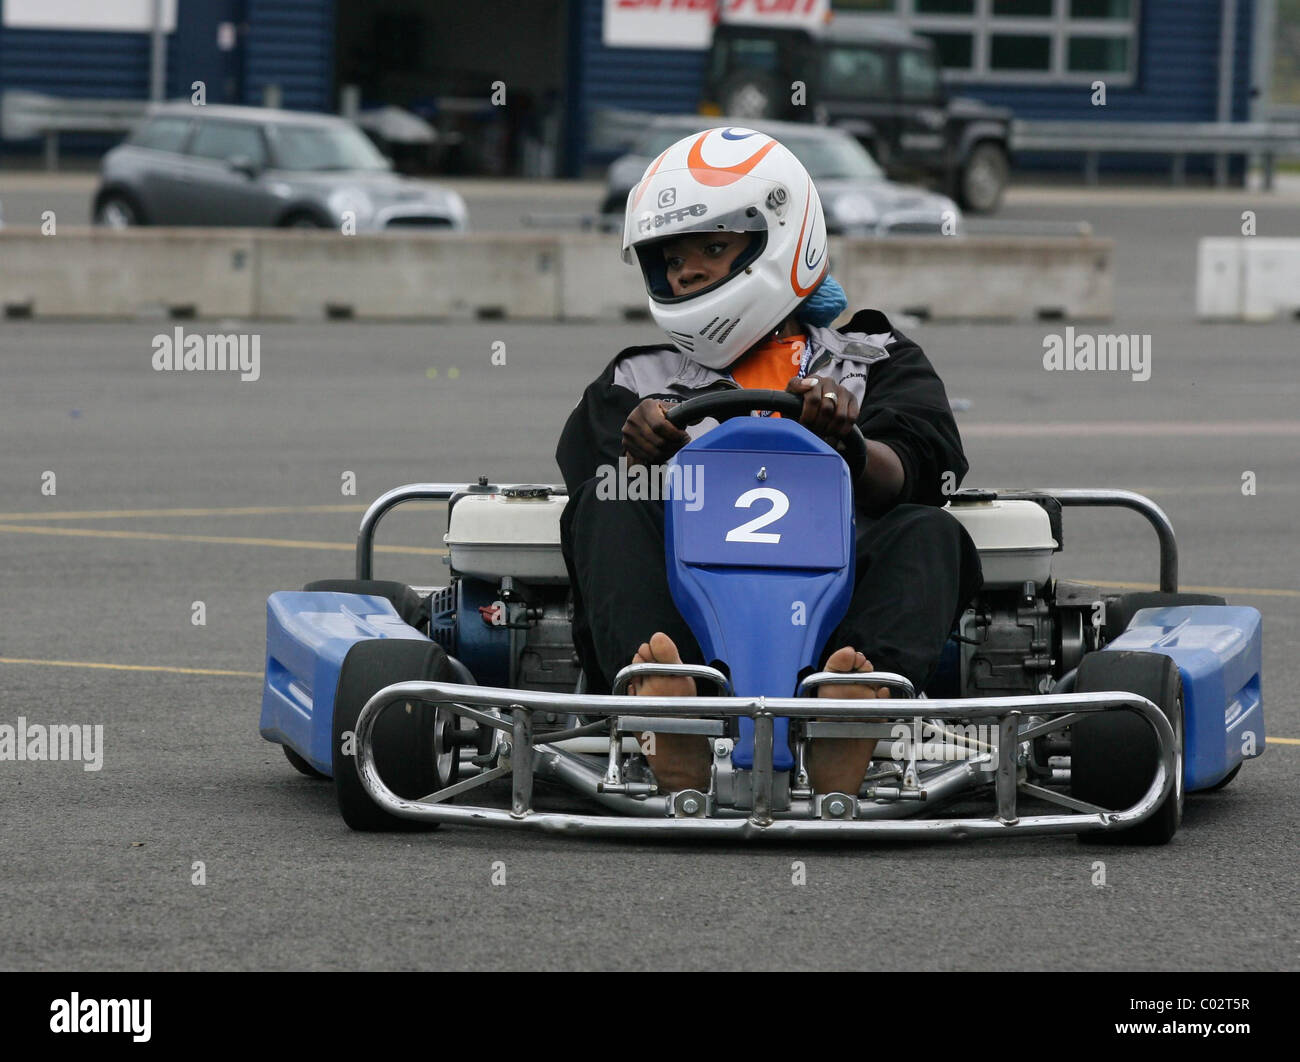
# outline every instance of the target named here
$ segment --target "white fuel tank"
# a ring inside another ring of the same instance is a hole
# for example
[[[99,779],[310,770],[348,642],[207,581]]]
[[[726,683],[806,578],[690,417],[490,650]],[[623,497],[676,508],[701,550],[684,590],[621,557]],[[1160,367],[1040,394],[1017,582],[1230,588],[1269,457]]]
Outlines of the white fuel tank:
[[[452,508],[445,541],[449,548],[451,568],[454,574],[495,581],[505,575],[536,583],[564,583],[567,577],[560,544],[560,517],[568,496],[552,494],[542,487],[524,488],[504,488],[502,493],[467,494],[460,497]]]
[[[992,589],[1018,588],[1031,581],[1040,589],[1051,576],[1051,557],[1057,545],[1051,533],[1051,520],[1046,510],[1035,502],[1026,500],[960,500],[947,506],[947,510],[961,522],[971,536],[980,554],[985,587]]]

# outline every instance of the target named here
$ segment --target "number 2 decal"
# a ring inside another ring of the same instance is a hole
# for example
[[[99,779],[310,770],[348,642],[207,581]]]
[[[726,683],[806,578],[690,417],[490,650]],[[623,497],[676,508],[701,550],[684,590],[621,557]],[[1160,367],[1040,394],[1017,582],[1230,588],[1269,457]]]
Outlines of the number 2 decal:
[[[756,501],[765,500],[772,502],[772,508],[756,517],[734,528],[727,533],[725,541],[767,544],[778,544],[781,537],[780,533],[762,532],[757,530],[776,521],[786,514],[789,508],[789,499],[783,492],[769,487],[753,488],[742,494],[733,505],[737,508],[750,508]]]

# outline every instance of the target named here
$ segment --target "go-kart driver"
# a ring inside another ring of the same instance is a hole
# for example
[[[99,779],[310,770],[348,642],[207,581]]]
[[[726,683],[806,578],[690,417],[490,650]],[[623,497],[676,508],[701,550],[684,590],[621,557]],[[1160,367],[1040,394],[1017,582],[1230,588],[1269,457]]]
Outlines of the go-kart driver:
[[[847,306],[846,296],[829,273],[826,230],[819,197],[805,169],[785,147],[761,132],[719,127],[685,137],[656,158],[629,195],[623,242],[624,261],[637,260],[645,277],[651,314],[673,344],[631,347],[619,353],[584,393],[565,425],[556,454],[569,494],[560,529],[575,605],[573,637],[591,691],[609,692],[614,674],[632,662],[704,663],[698,644],[670,597],[665,560],[663,502],[609,496],[597,484],[623,457],[654,472],[694,436],[668,423],[665,410],[699,394],[739,387],[784,390],[804,398],[800,423],[834,446],[857,425],[867,440],[868,462],[854,489],[857,514],[856,584],[846,615],[823,649],[822,668],[840,672],[894,671],[922,690],[933,675],[949,633],[982,582],[978,553],[961,523],[940,508],[968,468],[943,385],[922,351],[876,310],[863,309],[838,331],[827,327]],[[813,791],[857,794],[870,762],[875,740],[821,739],[809,743],[807,763]],[[711,757],[705,737],[657,733],[649,760],[661,788],[707,790]],[[656,676],[635,681],[628,692],[650,696],[693,696],[694,679]],[[821,696],[888,697],[888,690],[866,684],[822,687]],[[696,436],[717,422],[705,420],[691,430]]]

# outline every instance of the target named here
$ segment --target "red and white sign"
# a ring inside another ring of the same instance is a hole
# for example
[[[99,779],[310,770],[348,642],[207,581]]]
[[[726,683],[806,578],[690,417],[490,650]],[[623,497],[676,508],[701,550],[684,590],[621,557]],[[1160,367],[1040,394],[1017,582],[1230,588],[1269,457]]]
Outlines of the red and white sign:
[[[0,0],[3,10],[3,25],[7,27],[70,30],[95,30],[147,32],[153,27],[153,0]],[[177,0],[162,0],[162,29],[169,34],[175,30]]]
[[[703,49],[710,45],[714,21],[720,21],[786,28],[804,28],[816,31],[824,25],[830,13],[830,0],[604,0],[603,39],[605,46],[618,47]]]

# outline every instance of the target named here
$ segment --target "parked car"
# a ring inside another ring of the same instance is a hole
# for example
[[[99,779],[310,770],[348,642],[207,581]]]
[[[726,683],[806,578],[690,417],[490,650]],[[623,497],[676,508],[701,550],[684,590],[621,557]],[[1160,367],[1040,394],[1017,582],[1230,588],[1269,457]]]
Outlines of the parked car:
[[[468,211],[457,192],[393,174],[390,163],[355,125],[339,117],[262,108],[227,106],[195,106],[186,102],[158,105],[124,143],[106,153],[92,207],[95,223],[115,227],[145,224],[343,228],[349,220],[357,232],[410,228],[464,230]]]
[[[997,209],[1009,177],[1010,111],[967,98],[949,98],[943,86],[933,42],[873,16],[838,14],[821,32],[722,23],[715,27],[700,110],[706,114],[725,114],[750,121],[770,119],[827,124],[850,131],[872,154],[892,178],[933,178],[966,208],[982,213]],[[798,82],[804,87],[801,98],[792,87]]]
[[[799,159],[813,179],[822,202],[830,235],[946,234],[960,234],[963,217],[957,204],[944,195],[889,181],[867,151],[851,136],[838,129],[772,121],[748,122],[734,118],[704,119],[697,115],[677,115],[654,118],[632,152],[615,160],[609,168],[607,192],[601,209],[603,229],[621,232],[628,193],[655,157],[677,140],[706,127],[730,125],[756,129],[777,139]]]

